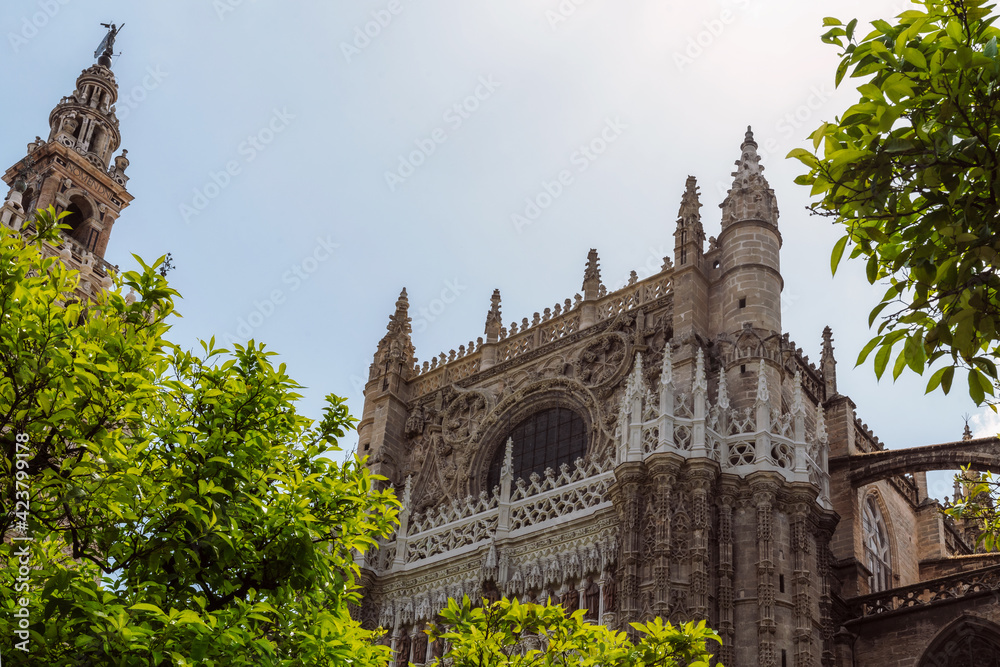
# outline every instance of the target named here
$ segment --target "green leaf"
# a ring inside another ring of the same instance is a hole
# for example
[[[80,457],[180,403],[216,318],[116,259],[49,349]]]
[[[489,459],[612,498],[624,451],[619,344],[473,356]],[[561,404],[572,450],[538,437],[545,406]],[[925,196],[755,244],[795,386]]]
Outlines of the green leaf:
[[[982,404],[985,399],[985,393],[980,380],[980,372],[975,369],[970,369],[968,375],[968,381],[970,396],[977,405]]]
[[[906,61],[918,68],[922,70],[927,70],[927,61],[923,54],[918,50],[911,47],[903,48],[903,55]]]
[[[840,238],[834,246],[831,258],[831,267],[832,275],[835,275],[847,244],[850,238],[848,235]]]
[[[883,344],[876,355],[874,362],[875,373],[878,379],[881,379],[889,360],[892,350],[892,346],[890,345]]]

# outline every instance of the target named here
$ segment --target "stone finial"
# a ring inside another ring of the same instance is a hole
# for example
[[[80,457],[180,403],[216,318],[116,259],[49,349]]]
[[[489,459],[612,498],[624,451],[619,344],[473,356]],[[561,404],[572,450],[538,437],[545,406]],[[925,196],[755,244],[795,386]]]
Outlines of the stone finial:
[[[403,288],[395,304],[396,308],[394,314],[390,315],[386,334],[379,343],[375,357],[376,367],[372,370],[381,370],[387,361],[400,362],[405,369],[410,369],[415,361],[414,350],[410,337],[411,331],[411,319],[408,315],[408,308],[409,304],[406,289]]]
[[[737,169],[731,174],[734,179],[733,184],[720,208],[723,210],[723,228],[736,221],[749,219],[758,220],[777,226],[778,210],[774,194],[763,174],[764,168],[760,163],[761,159],[757,152],[758,144],[754,141],[752,132],[749,127],[741,147],[741,158],[735,162]]]
[[[495,289],[491,297],[491,307],[486,319],[485,329],[485,333],[487,337],[487,342],[493,343],[498,341],[502,326],[501,309],[501,295],[499,289]]]
[[[667,386],[672,385],[673,381],[672,354],[670,341],[665,342],[663,359],[661,367],[660,384],[663,386]]]
[[[591,249],[588,254],[587,262],[582,289],[586,300],[596,299],[602,285],[598,254],[596,249]]]
[[[408,308],[409,304],[406,290],[404,286],[395,304],[396,310],[394,315],[390,316],[390,321],[386,329],[391,333],[403,333],[407,334],[411,333],[411,329],[410,325],[411,319],[408,315]]]
[[[758,379],[756,393],[756,401],[759,403],[769,403],[770,397],[766,379],[766,365],[762,360],[759,366]]]
[[[626,395],[628,401],[637,396],[641,396],[643,392],[643,370],[641,353],[636,353],[634,369],[627,382],[626,389]]]
[[[682,196],[677,222],[678,228],[696,229],[701,230],[702,226],[701,222],[700,209],[701,208],[699,187],[695,176],[688,176],[686,182],[686,189]]]
[[[725,368],[723,366],[720,370],[716,405],[723,410],[728,410],[730,407],[730,403],[728,395],[727,381]]]
[[[821,356],[820,369],[822,373],[827,398],[837,395],[836,362],[834,354],[832,331],[828,325],[823,332],[823,344]]]
[[[410,510],[412,489],[412,476],[408,475],[405,482],[401,504],[404,509]]]
[[[793,380],[793,403],[791,409],[791,414],[794,416],[805,416],[805,409],[802,382],[802,376],[800,371],[796,370]]]
[[[708,389],[705,367],[704,351],[700,347],[697,353],[694,379],[692,386],[692,392],[706,394]]]
[[[123,174],[126,170],[130,163],[129,159],[127,157],[128,150],[123,149],[121,154],[114,158],[115,169],[119,174]]]
[[[973,435],[970,428],[969,423],[969,417],[966,415],[964,429],[962,440],[964,441],[968,441],[973,439]]]
[[[508,437],[505,447],[505,451],[504,458],[500,473],[502,479],[505,478],[513,478],[513,468],[512,455],[513,443],[512,438]]]

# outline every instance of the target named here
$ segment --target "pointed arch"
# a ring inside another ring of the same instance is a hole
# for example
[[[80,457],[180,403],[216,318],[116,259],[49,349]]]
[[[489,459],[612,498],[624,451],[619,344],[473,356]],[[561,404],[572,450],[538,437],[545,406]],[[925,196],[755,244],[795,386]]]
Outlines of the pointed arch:
[[[894,553],[892,536],[888,524],[885,520],[886,513],[881,497],[875,490],[865,495],[861,505],[861,515],[862,539],[864,554],[864,563],[870,572],[869,581],[870,592],[880,592],[893,587],[893,573]]]
[[[937,667],[941,665],[974,665],[978,667],[1000,667],[1000,626],[987,620],[973,616],[963,616],[941,630],[930,644],[919,661],[918,667]]]

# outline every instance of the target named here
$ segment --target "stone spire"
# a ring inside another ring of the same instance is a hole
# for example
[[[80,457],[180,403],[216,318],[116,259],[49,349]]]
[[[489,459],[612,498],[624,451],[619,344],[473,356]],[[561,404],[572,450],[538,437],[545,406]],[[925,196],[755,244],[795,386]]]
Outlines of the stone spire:
[[[586,266],[582,288],[584,292],[584,299],[589,300],[594,300],[598,298],[600,289],[602,287],[598,253],[596,249],[591,249],[588,254],[587,264]]]
[[[749,125],[741,147],[741,158],[735,162],[737,169],[732,174],[734,180],[725,200],[720,206],[723,212],[722,219],[723,228],[740,220],[759,220],[777,227],[778,210],[774,194],[763,174],[764,168],[760,163],[760,157],[757,152],[758,146]]]
[[[696,178],[689,175],[686,182],[686,188],[682,198],[675,230],[675,263],[678,268],[691,264],[697,264],[703,252],[705,236],[700,214],[701,203]]]
[[[400,374],[407,378],[415,361],[414,356],[414,347],[411,341],[411,319],[408,315],[408,308],[409,304],[406,289],[403,288],[396,302],[396,309],[394,314],[390,316],[386,334],[379,343],[372,369],[372,378],[395,370],[399,372],[396,364],[401,364],[403,369]]]
[[[837,395],[836,362],[834,355],[834,348],[832,342],[832,330],[828,325],[823,332],[823,343],[820,368],[824,380],[826,397],[829,398]]]
[[[498,341],[502,326],[501,311],[501,295],[499,289],[495,289],[491,298],[491,308],[487,315],[485,327],[486,343],[494,343]]]

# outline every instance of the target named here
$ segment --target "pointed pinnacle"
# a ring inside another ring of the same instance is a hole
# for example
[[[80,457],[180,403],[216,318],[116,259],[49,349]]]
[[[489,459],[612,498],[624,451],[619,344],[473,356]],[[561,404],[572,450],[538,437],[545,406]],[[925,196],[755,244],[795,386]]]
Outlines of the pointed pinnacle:
[[[744,140],[741,146],[741,150],[745,149],[746,145],[753,145],[754,149],[758,147],[758,145],[754,139],[752,129],[750,125],[748,125]]]
[[[671,345],[670,341],[666,341],[664,349],[664,354],[661,368],[660,383],[663,386],[671,385],[673,382]]]
[[[724,367],[720,369],[718,390],[716,403],[719,408],[727,411],[730,407],[725,369]]]
[[[708,388],[705,367],[705,362],[703,350],[699,348],[697,353],[696,360],[695,375],[692,387],[692,392],[696,393],[699,392],[706,394]]]
[[[817,406],[816,440],[821,443],[825,443],[828,439],[825,421],[825,411],[821,402]]]
[[[801,372],[796,370],[793,380],[794,391],[793,398],[793,404],[790,412],[795,416],[804,416],[805,414],[804,398],[803,393]]]
[[[763,403],[767,403],[770,399],[765,372],[765,365],[762,360],[759,367],[756,397],[757,401]]]

